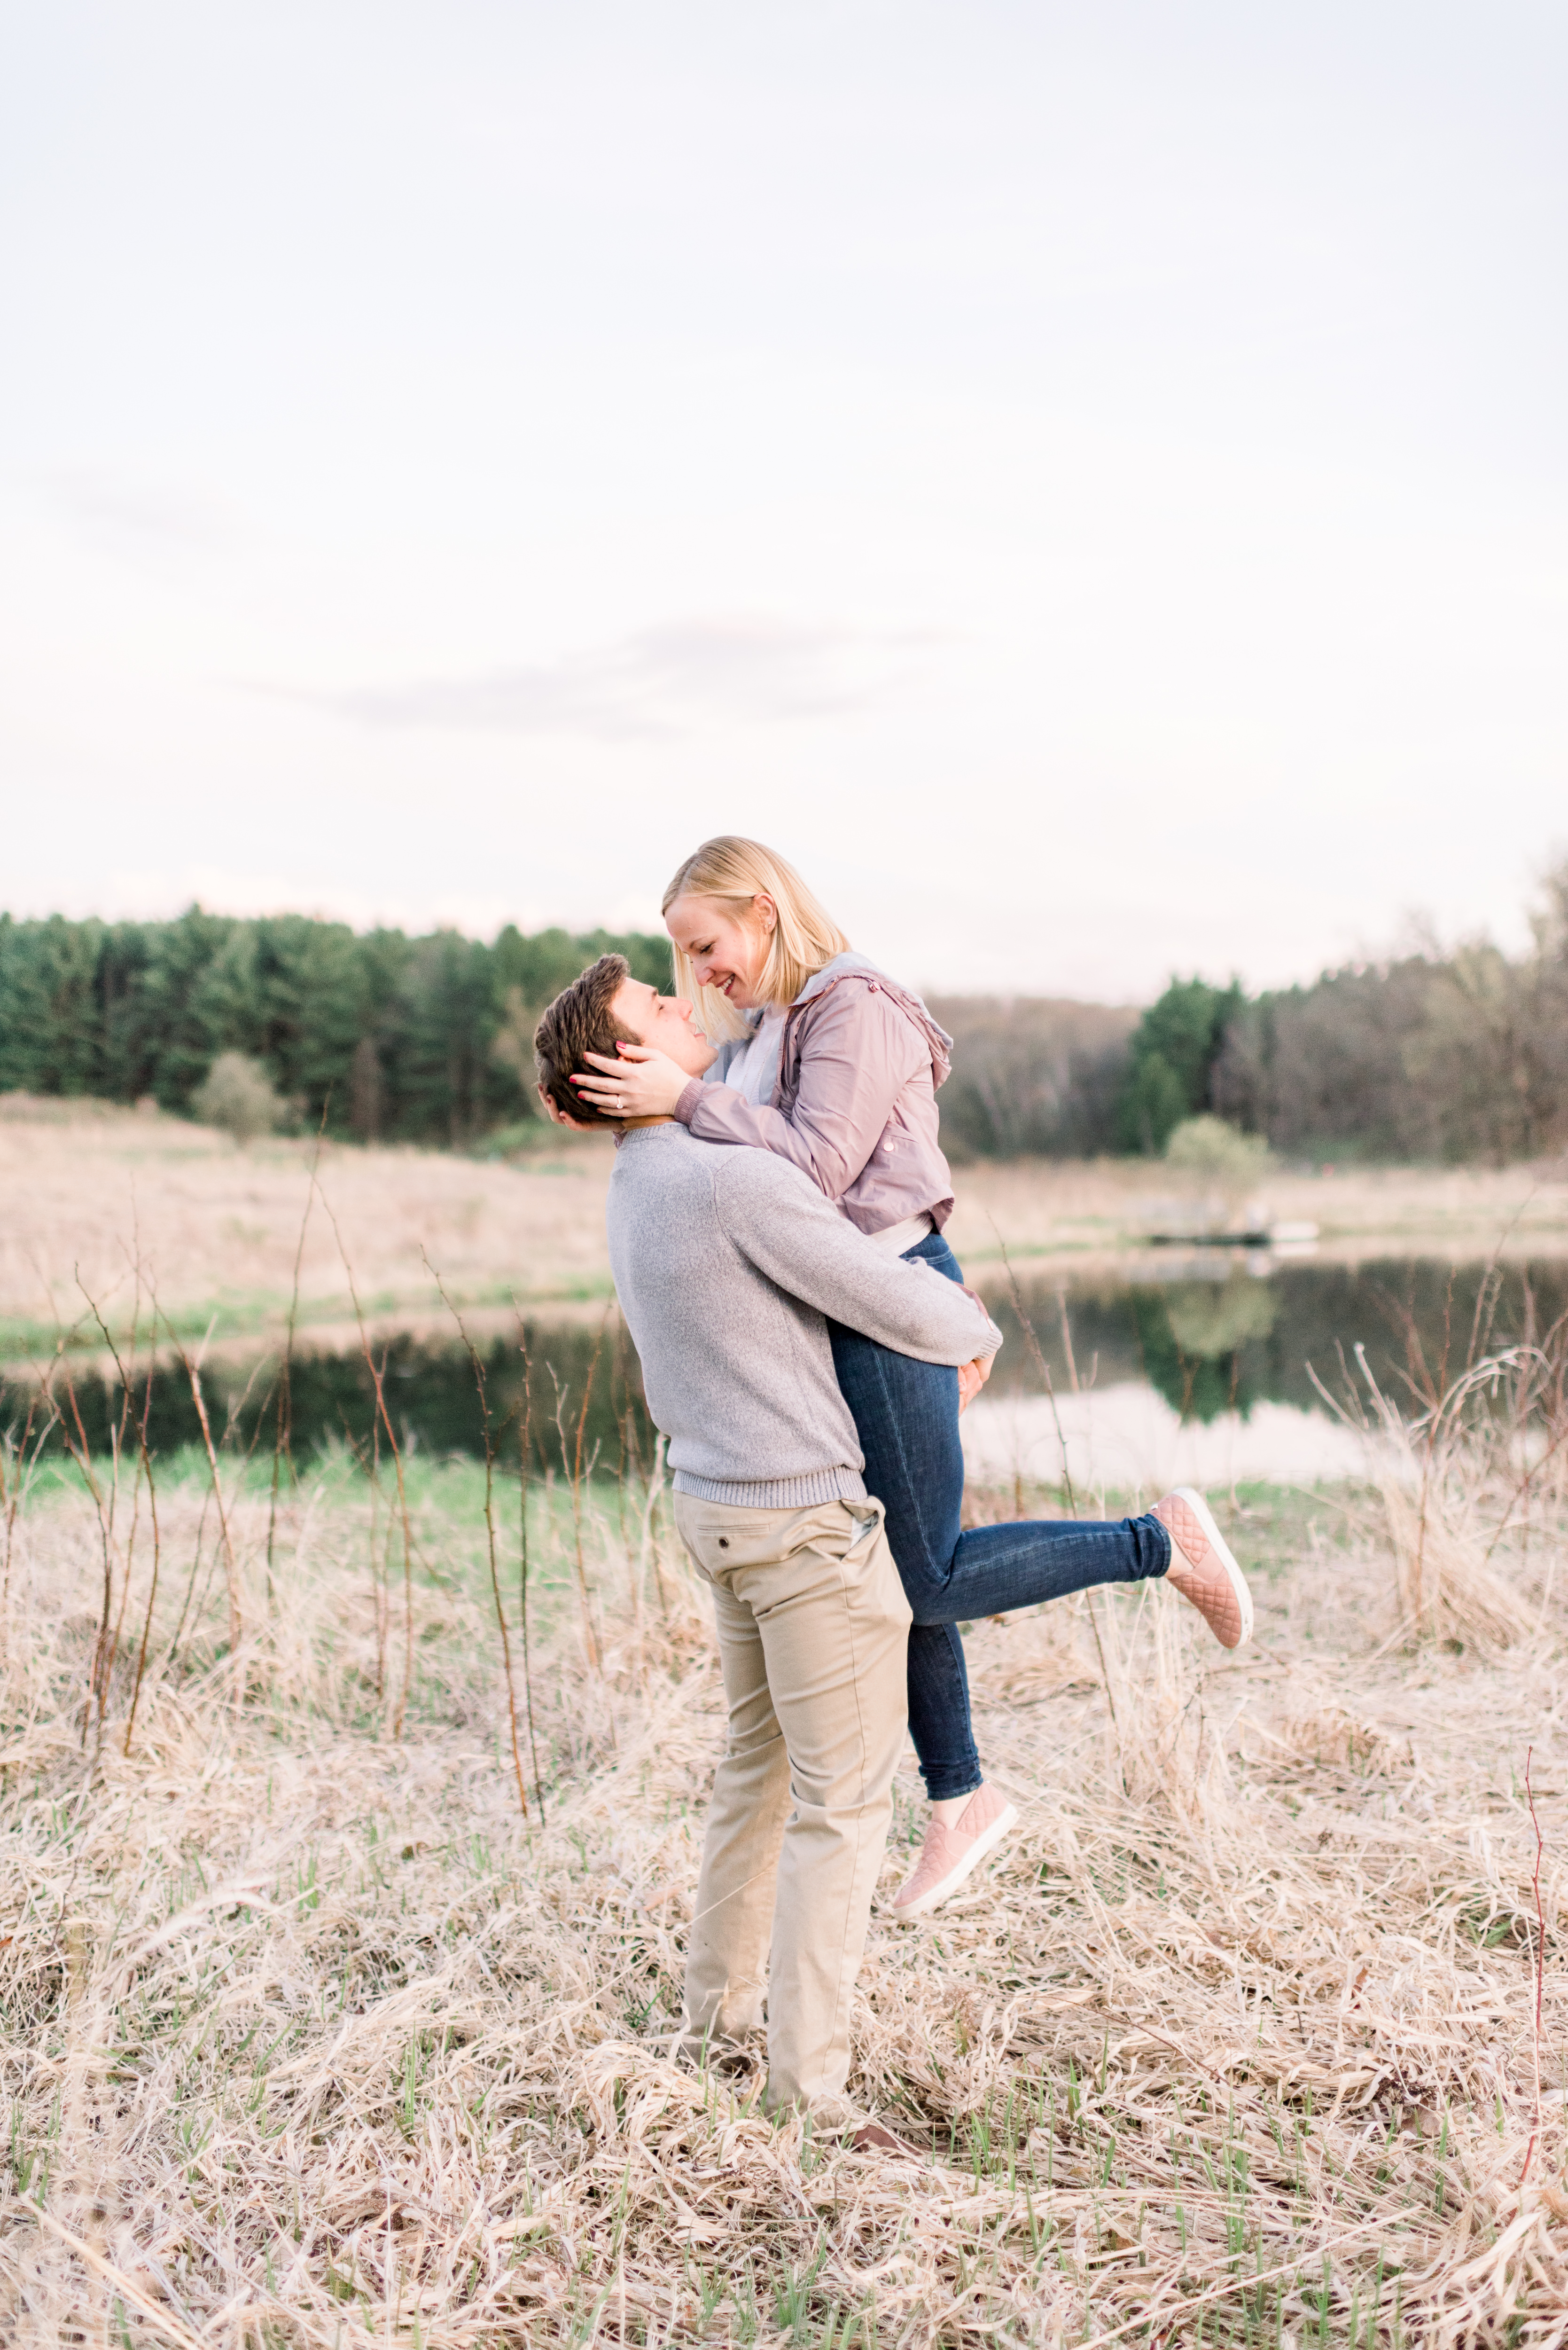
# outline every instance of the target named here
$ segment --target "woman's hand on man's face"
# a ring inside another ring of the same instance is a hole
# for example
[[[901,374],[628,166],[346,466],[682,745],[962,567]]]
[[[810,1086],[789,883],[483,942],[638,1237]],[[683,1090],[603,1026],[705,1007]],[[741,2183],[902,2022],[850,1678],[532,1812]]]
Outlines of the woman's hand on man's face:
[[[692,1076],[658,1049],[628,1043],[621,1045],[618,1059],[589,1052],[586,1056],[595,1073],[571,1078],[574,1090],[614,1118],[670,1116]]]

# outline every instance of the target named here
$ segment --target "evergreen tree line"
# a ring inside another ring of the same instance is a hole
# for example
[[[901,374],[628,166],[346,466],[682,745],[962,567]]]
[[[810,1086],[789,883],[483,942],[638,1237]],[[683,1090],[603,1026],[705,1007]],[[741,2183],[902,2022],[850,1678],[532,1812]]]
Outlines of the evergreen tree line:
[[[542,1006],[601,952],[624,952],[636,977],[670,985],[670,946],[662,935],[504,931],[489,945],[445,930],[419,938],[390,928],[358,935],[344,924],[293,914],[244,920],[192,908],[174,920],[117,923],[0,918],[0,1087],[47,1096],[92,1096],[127,1103],[149,1097],[170,1111],[186,1115],[217,1056],[237,1052],[258,1063],[298,1124],[366,1140],[402,1139],[458,1147],[535,1112],[532,1033]]]
[[[954,1073],[940,1097],[944,1142],[954,1159],[1158,1153],[1183,1118],[1210,1111],[1262,1136],[1288,1158],[1506,1161],[1568,1146],[1568,862],[1547,878],[1524,952],[1511,958],[1484,939],[1445,952],[1434,942],[1384,963],[1345,967],[1309,983],[1250,998],[1240,986],[1176,980],[1147,1012],[1042,999],[937,998],[930,1008],[955,1036]],[[0,919],[0,1091],[156,1102],[187,1115],[219,1055],[238,1052],[259,1066],[298,1124],[355,1138],[462,1146],[535,1115],[531,1035],[542,1006],[600,952],[624,952],[637,978],[669,986],[669,946],[661,934],[505,931],[489,945],[445,930],[421,938],[290,915],[244,920],[192,909],[173,921],[119,923]]]

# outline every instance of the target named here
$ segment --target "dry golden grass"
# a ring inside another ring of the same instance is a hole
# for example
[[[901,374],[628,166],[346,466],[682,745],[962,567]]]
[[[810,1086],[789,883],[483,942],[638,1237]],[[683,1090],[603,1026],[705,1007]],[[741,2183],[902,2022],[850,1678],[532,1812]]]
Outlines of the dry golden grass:
[[[241,1150],[225,1138],[180,1120],[97,1105],[42,1104],[0,1096],[0,1175],[8,1211],[0,1241],[0,1360],[51,1352],[57,1327],[91,1329],[82,1284],[119,1329],[130,1320],[137,1254],[156,1278],[161,1306],[184,1334],[199,1336],[213,1319],[218,1342],[278,1335],[286,1317],[313,1145],[275,1139]],[[607,1138],[561,1136],[527,1163],[493,1163],[411,1149],[325,1148],[320,1175],[373,1325],[443,1327],[445,1315],[421,1253],[426,1249],[459,1305],[504,1323],[508,1300],[550,1305],[562,1318],[610,1293],[602,1204],[613,1151]],[[1392,1170],[1272,1180],[1270,1197],[1280,1216],[1317,1220],[1335,1258],[1417,1250],[1456,1257],[1490,1255],[1504,1232],[1508,1252],[1568,1247],[1568,1175],[1521,1170]],[[1156,1172],[1137,1163],[1037,1163],[960,1169],[950,1235],[963,1261],[983,1274],[1004,1243],[1015,1257],[1086,1265],[1126,1248],[1142,1201],[1159,1188]],[[353,1344],[353,1318],[337,1243],[319,1209],[311,1217],[301,1265],[301,1328],[315,1344]]]
[[[1454,1259],[1490,1258],[1501,1243],[1504,1255],[1568,1249],[1568,1169],[1560,1163],[1545,1168],[1371,1169],[1324,1174],[1273,1174],[1261,1187],[1276,1219],[1318,1223],[1323,1254],[1345,1263],[1392,1253],[1425,1253]],[[1104,1160],[965,1166],[955,1170],[957,1203],[947,1234],[966,1264],[981,1265],[1000,1253],[999,1236],[1013,1256],[1106,1257],[1123,1250],[1139,1231],[1139,1207],[1173,1188],[1157,1162]]]
[[[0,1329],[10,1358],[50,1349],[55,1326],[91,1328],[83,1285],[119,1328],[130,1321],[137,1256],[157,1280],[160,1305],[181,1329],[199,1335],[215,1315],[218,1339],[278,1334],[287,1316],[314,1143],[273,1139],[241,1149],[223,1136],[174,1118],[106,1107],[20,1105],[13,1096],[0,1122],[0,1180],[7,1203],[0,1243]],[[444,1313],[421,1254],[427,1249],[459,1303],[501,1307],[510,1295],[557,1305],[609,1295],[602,1201],[613,1147],[607,1139],[568,1136],[525,1168],[428,1151],[324,1146],[319,1171],[364,1303],[378,1325],[418,1326]],[[353,1342],[352,1314],[338,1243],[319,1205],[310,1216],[301,1263],[301,1328],[318,1343]]]
[[[344,1461],[322,1462],[273,1530],[257,1489],[227,1491],[243,1634],[232,1651],[216,1504],[194,1478],[160,1494],[161,1593],[134,1735],[126,1720],[151,1562],[149,1513],[121,1490],[109,1535],[78,1491],[36,1492],[15,1517],[0,1606],[0,2140],[11,2169],[0,2219],[0,2338],[21,2345],[530,2345],[1158,2343],[1543,2345],[1568,2340],[1564,1983],[1557,1953],[1568,1817],[1560,1555],[1568,1495],[1542,1468],[1527,1547],[1516,1527],[1493,1554],[1532,1637],[1377,1652],[1397,1627],[1400,1590],[1376,1492],[1253,1499],[1231,1523],[1257,1578],[1259,1641],[1227,1659],[1161,1588],[980,1629],[971,1643],[981,1742],[1024,1825],[972,1890],[916,1930],[875,1923],[857,2018],[854,2095],[901,2131],[913,2153],[862,2156],[756,2110],[756,2074],[701,2078],[668,2055],[721,1711],[706,1613],[640,1493],[592,1495],[587,1556],[604,1669],[587,1664],[563,1495],[535,1495],[531,1670],[515,1676],[532,1814],[520,1818],[473,1468],[419,1471],[410,1646],[385,1502]],[[100,1718],[87,1698],[108,1560],[124,1628]],[[1521,1783],[1527,1748],[1542,1833],[1545,1968],[1537,2030],[1535,1846]],[[1478,1559],[1489,1499],[1476,1484],[1452,1530]]]

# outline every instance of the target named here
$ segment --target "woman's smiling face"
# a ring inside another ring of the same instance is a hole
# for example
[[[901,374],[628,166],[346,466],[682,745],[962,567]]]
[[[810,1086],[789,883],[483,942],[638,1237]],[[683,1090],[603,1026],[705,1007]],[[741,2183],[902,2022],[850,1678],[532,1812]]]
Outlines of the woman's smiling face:
[[[740,919],[714,899],[689,894],[671,902],[666,916],[666,928],[674,944],[690,959],[695,985],[713,988],[739,1010],[753,1008],[755,987],[765,962],[776,923],[776,910],[771,899],[761,893],[752,900],[751,920]]]

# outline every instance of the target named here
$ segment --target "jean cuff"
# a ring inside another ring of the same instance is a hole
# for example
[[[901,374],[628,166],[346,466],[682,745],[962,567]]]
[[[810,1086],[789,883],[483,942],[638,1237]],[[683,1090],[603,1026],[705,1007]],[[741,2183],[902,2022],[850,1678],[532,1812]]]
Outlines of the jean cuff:
[[[957,1800],[978,1792],[984,1781],[977,1764],[973,1773],[955,1771],[948,1773],[938,1773],[929,1776],[923,1773],[928,1800],[932,1803]],[[962,1780],[964,1783],[949,1785],[944,1782],[950,1777],[955,1781]]]

